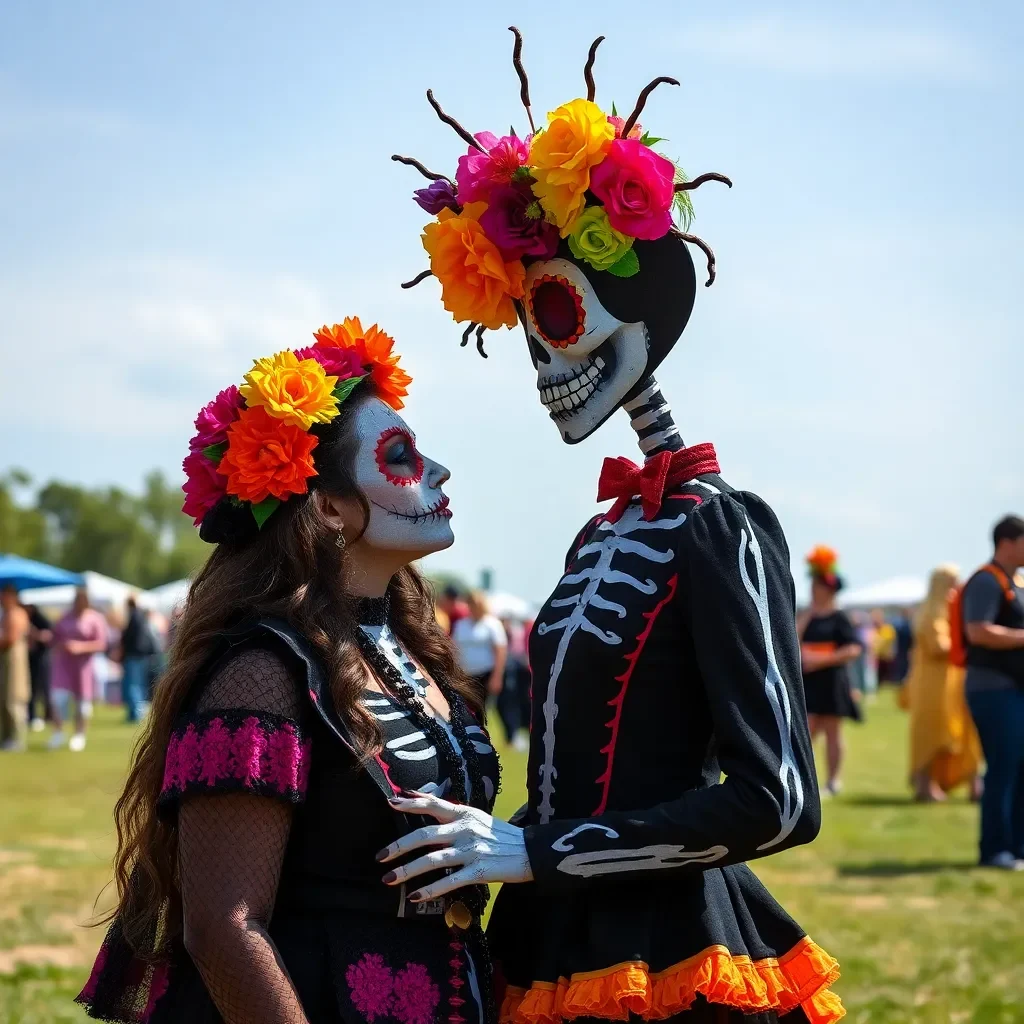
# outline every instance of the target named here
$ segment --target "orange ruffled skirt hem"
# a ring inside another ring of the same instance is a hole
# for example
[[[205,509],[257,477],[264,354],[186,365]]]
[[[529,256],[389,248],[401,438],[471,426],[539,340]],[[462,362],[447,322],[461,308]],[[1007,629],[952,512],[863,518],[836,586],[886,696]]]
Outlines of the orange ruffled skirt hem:
[[[846,1015],[839,998],[829,988],[840,975],[838,963],[806,936],[783,957],[755,961],[746,956],[733,956],[725,946],[716,945],[664,971],[652,974],[644,962],[623,963],[605,970],[574,975],[570,980],[560,979],[558,984],[535,982],[529,990],[508,986],[501,1009],[500,1024],[560,1024],[583,1016],[626,1022],[633,1013],[646,1020],[662,1020],[688,1010],[700,994],[710,1003],[752,1013],[774,1011],[781,1016],[800,1007],[811,1024],[831,1024]]]

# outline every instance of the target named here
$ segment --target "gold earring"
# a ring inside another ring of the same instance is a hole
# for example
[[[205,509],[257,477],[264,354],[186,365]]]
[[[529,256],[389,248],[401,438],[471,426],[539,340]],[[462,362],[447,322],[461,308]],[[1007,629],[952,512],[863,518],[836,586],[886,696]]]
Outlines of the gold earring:
[[[343,551],[346,545],[346,541],[342,529],[338,528],[335,545],[338,549]]]

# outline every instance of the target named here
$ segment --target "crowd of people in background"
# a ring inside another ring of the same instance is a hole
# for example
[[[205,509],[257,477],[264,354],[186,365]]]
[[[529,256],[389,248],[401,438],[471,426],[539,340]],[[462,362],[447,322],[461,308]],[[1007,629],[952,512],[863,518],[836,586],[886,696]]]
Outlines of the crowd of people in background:
[[[167,639],[166,627],[130,597],[124,610],[108,609],[106,613],[92,606],[87,590],[77,590],[70,609],[51,615],[33,605],[21,605],[16,588],[7,585],[0,596],[0,749],[9,753],[26,750],[27,731],[40,732],[53,727],[47,746],[52,751],[66,746],[75,753],[84,750],[94,702],[100,700],[123,703],[128,723],[139,722],[147,709]]]
[[[963,581],[958,567],[944,564],[933,571],[925,598],[918,609],[841,609],[842,584],[831,549],[819,548],[808,558],[812,579],[810,604],[799,615],[806,700],[812,738],[824,746],[824,796],[841,793],[845,721],[863,721],[865,705],[881,684],[899,686],[899,705],[909,712],[908,782],[915,800],[934,804],[962,785],[981,806],[980,861],[996,867],[1024,871],[1024,578],[1024,519],[1010,515],[994,527],[992,559]],[[0,750],[25,750],[27,732],[53,727],[48,747],[83,751],[93,702],[117,694],[130,724],[144,717],[175,624],[158,621],[132,598],[121,615],[92,607],[86,590],[78,590],[72,607],[52,619],[39,607],[20,604],[17,591],[8,585],[0,594]],[[436,619],[455,642],[463,670],[489,692],[509,745],[522,753],[528,749],[530,721],[529,617],[491,614],[486,593],[447,586],[437,595]]]

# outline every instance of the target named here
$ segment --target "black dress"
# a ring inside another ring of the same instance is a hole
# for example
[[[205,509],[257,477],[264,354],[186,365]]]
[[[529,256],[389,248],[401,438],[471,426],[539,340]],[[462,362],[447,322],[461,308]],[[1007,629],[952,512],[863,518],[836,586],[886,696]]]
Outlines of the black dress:
[[[252,699],[253,707],[209,707],[202,697],[212,687],[201,679],[189,710],[178,723],[169,747],[160,811],[173,823],[180,804],[196,794],[246,791],[295,805],[268,932],[311,1024],[438,1024],[486,1024],[493,998],[490,962],[478,922],[468,931],[447,927],[442,902],[414,905],[406,901],[406,890],[384,887],[375,853],[423,822],[393,813],[386,798],[406,788],[451,795],[452,782],[436,747],[403,703],[379,691],[365,691],[364,707],[382,726],[385,746],[380,755],[360,769],[349,745],[347,728],[333,710],[322,667],[307,642],[283,623],[265,621],[238,629],[224,638],[224,652],[204,678],[215,681],[238,660],[268,652],[288,666],[297,695],[287,716],[268,711],[265,698]],[[128,949],[115,919],[80,1001],[98,1019],[127,1022],[213,1024],[222,1020],[193,961],[177,938],[156,963],[144,964]],[[444,729],[469,783],[470,759],[485,792],[476,805],[490,811],[497,787],[499,761],[482,724],[462,705],[464,731],[457,730],[472,750],[464,753],[451,726]],[[414,686],[425,681],[383,622],[370,620],[364,627],[384,654]],[[246,965],[241,965],[237,976],[244,981]]]
[[[769,1022],[830,1024],[844,1014],[830,987],[839,968],[777,904],[744,862],[811,840],[819,829],[820,809],[804,707],[789,552],[772,510],[754,495],[732,491],[717,475],[698,477],[667,496],[650,522],[633,502],[615,523],[600,515],[582,530],[567,557],[566,572],[537,618],[530,641],[534,709],[524,831],[535,882],[501,889],[488,931],[497,973],[506,986],[501,1017],[506,1024],[550,1024],[578,1018]]]
[[[804,673],[804,684],[808,713],[861,720],[860,708],[852,696],[849,665],[840,665]],[[845,646],[861,643],[854,628],[844,612],[837,610],[829,614],[811,617],[804,631],[801,640],[802,648],[822,653],[832,653]]]

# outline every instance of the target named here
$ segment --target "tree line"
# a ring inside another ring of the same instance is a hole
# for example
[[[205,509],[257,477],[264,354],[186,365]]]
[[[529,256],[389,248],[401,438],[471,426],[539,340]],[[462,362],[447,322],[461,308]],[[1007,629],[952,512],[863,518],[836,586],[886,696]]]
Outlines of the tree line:
[[[93,570],[146,590],[191,574],[204,563],[210,548],[200,540],[191,520],[181,512],[181,490],[168,482],[160,471],[152,471],[145,479],[141,495],[113,486],[91,488],[55,480],[37,485],[24,470],[13,469],[0,477],[0,553],[16,554],[77,572]]]

